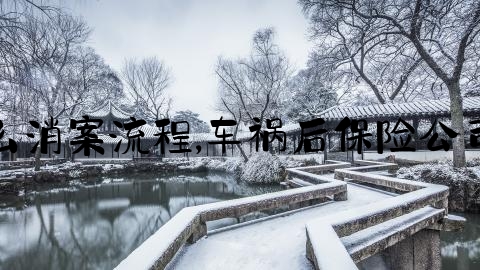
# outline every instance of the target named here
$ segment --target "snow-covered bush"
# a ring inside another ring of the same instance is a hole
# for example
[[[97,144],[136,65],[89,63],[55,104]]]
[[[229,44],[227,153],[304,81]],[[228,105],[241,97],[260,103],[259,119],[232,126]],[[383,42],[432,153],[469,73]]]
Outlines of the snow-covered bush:
[[[315,166],[321,164],[315,157],[311,157],[311,158],[303,160],[304,164],[304,166]]]
[[[240,176],[240,180],[250,183],[278,183],[284,180],[286,176],[285,169],[282,164],[279,157],[271,154],[267,152],[258,152],[251,156],[244,166]]]
[[[469,167],[479,167],[480,165],[480,158],[474,158],[466,161],[466,166]]]
[[[479,203],[480,199],[478,192],[480,189],[480,166],[478,166],[478,161],[473,160],[467,163],[467,166],[472,165],[477,165],[477,166],[458,168],[453,168],[453,164],[451,161],[431,162],[406,168],[400,168],[397,172],[397,177],[437,184],[445,185],[449,187],[449,194],[448,199],[449,209],[453,211],[458,211],[462,212],[466,211],[477,212],[480,207]]]
[[[242,161],[239,159],[227,159],[227,160],[223,162],[218,160],[212,160],[207,164],[207,168],[210,170],[220,170],[232,173],[237,173],[240,169],[241,171],[241,166],[243,165]]]
[[[442,161],[440,162],[431,162],[410,167],[406,167],[400,168],[397,172],[397,177],[400,178],[429,182],[441,184],[448,184],[449,182],[470,181],[478,181],[479,179],[478,173],[479,167],[453,168],[451,161]],[[474,161],[472,164],[476,164]]]
[[[305,166],[304,163],[304,162],[297,160],[291,157],[287,156],[288,157],[282,158],[280,159],[282,163],[282,166],[286,168],[293,168]]]

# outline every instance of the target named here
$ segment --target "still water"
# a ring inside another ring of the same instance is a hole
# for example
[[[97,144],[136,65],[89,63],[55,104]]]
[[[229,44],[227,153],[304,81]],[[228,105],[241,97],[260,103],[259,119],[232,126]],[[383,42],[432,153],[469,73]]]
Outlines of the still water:
[[[442,269],[447,270],[475,270],[480,269],[480,214],[471,214],[453,213],[453,214],[465,217],[467,220],[466,226],[462,232],[442,232],[441,235]]]
[[[15,206],[5,206],[0,211],[0,269],[10,270],[75,269],[112,269],[133,250],[178,212],[185,207],[259,194],[280,190],[280,186],[250,186],[237,184],[231,175],[224,174],[192,174],[188,176],[171,176],[157,178],[151,175],[137,176],[130,178],[103,179],[92,183],[78,183],[73,186],[28,194]]]

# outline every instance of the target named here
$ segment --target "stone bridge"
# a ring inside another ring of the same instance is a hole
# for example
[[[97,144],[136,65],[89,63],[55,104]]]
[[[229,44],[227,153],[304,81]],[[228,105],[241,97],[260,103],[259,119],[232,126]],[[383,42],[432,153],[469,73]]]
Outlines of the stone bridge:
[[[448,214],[448,187],[390,177],[388,171],[395,169],[397,164],[365,161],[356,161],[352,164],[342,162],[330,161],[326,165],[288,169],[289,185],[297,188],[262,195],[184,208],[117,266],[116,270],[145,269],[370,269],[374,264],[376,269],[441,269],[439,230],[459,230],[466,220]],[[215,230],[207,229],[212,222],[228,218],[236,218],[267,209],[276,209],[284,212],[263,218]]]

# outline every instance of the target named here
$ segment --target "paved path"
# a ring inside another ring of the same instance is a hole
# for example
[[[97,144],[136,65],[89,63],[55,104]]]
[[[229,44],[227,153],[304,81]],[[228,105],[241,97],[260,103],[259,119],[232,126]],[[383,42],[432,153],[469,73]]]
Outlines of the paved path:
[[[367,204],[392,196],[383,192],[353,184],[348,184],[348,201],[329,202],[285,215],[252,222],[242,225],[233,226],[212,232],[192,245],[185,245],[169,265],[168,269],[239,269],[243,270],[250,269],[313,269],[311,263],[306,259],[305,252],[306,237],[305,224],[308,220],[340,211]]]

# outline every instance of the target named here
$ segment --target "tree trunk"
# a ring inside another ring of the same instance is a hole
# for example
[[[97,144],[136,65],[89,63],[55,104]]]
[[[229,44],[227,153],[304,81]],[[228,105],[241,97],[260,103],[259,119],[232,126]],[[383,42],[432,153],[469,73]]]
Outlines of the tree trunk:
[[[70,140],[68,139],[65,140],[64,150],[66,155],[65,154],[66,160],[67,161],[73,161],[72,158],[72,150],[70,144]]]
[[[248,161],[248,158],[245,152],[244,151],[242,146],[240,145],[242,144],[237,144],[237,146],[242,156],[245,163]]]
[[[459,83],[458,81],[447,84],[447,86],[449,91],[452,129],[459,133],[453,141],[453,165],[455,168],[462,167],[466,166],[465,145],[464,137],[465,131],[464,133],[463,119],[464,121],[463,112],[463,103]]]
[[[248,158],[242,147],[241,143],[240,142],[237,146],[242,156],[245,163],[248,161]],[[233,140],[236,140],[239,127],[240,123],[240,121],[238,121],[235,128],[233,136]],[[239,118],[240,120],[241,118],[241,113]],[[233,115],[235,119],[235,117],[232,112],[232,116]],[[232,151],[233,149],[233,144],[232,146]]]
[[[37,171],[41,170],[40,169],[41,163],[41,151],[40,142],[36,149],[35,154],[35,166],[34,170]]]

